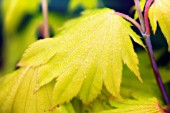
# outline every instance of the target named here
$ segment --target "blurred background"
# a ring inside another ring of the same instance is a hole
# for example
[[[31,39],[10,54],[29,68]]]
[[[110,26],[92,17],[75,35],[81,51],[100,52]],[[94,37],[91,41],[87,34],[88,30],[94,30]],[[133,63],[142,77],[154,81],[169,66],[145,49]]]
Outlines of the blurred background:
[[[41,0],[0,0],[0,77],[18,68],[16,65],[26,48],[32,43],[38,40],[43,38],[42,33],[43,16],[42,13]],[[131,16],[133,19],[134,12],[132,8],[134,4],[133,0],[119,0],[48,0],[49,18],[50,36],[51,37],[55,36],[58,32],[60,27],[66,21],[72,18],[78,17],[83,10],[88,9],[92,9],[99,8],[108,7]],[[151,40],[152,38],[153,47],[156,52],[156,55],[158,66],[164,70],[165,70],[165,73],[169,73],[170,67],[170,55],[167,51],[167,44],[161,31],[159,27],[156,33],[156,36],[152,35]],[[141,47],[134,43],[135,51],[145,51]],[[135,32],[140,32],[138,31],[134,28]]]

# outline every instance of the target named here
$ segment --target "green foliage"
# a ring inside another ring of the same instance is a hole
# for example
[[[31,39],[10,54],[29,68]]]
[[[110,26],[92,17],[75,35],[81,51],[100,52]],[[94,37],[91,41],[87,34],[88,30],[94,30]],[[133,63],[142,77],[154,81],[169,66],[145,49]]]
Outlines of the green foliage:
[[[25,15],[26,17],[26,14],[34,14],[38,12],[38,7],[40,4],[40,0],[36,0],[30,4],[31,1],[27,0],[3,0],[1,5],[2,9],[3,28],[4,44],[3,58],[4,62],[3,67],[3,72],[0,73],[4,74],[14,69],[17,61],[18,61],[23,53],[23,52],[27,47],[30,44],[36,40],[35,34],[36,24],[35,22],[39,19],[37,19],[33,20],[26,28],[26,29],[22,31],[24,32],[18,33],[18,31],[17,31],[21,22],[24,18]],[[40,22],[39,20],[38,22]],[[29,4],[31,5],[28,5]],[[17,51],[19,52],[16,52]]]
[[[144,48],[145,47],[140,37],[132,30],[130,22],[127,21],[115,13],[113,9],[103,8],[105,9],[88,10],[82,13],[82,16],[71,20],[65,23],[58,34],[56,28],[57,30],[59,24],[55,20],[56,16],[50,14],[50,18],[49,19],[52,27],[57,35],[53,38],[47,38],[36,42],[30,45],[19,62],[18,64],[19,68],[12,73],[0,78],[0,113],[81,113],[162,113],[166,113],[166,111],[160,107],[164,105],[163,100],[155,79],[148,59],[145,52],[136,54],[133,47],[132,40]],[[26,46],[36,40],[35,32],[41,24],[42,16],[36,16],[37,18],[30,22],[29,26],[22,33],[17,34],[15,28],[19,23],[11,24],[13,26],[7,31],[9,26],[9,22],[12,22],[11,18],[14,17],[13,11],[18,12],[18,16],[16,20],[18,22],[25,12],[29,12],[33,13],[40,1],[34,2],[35,4],[31,6],[31,10],[29,6],[25,7],[28,1],[21,2],[17,0],[12,1],[10,0],[6,0],[13,3],[13,7],[7,5],[7,2],[4,2],[5,22],[8,21],[5,26],[5,36],[9,37],[8,32],[15,34],[12,38],[21,37],[26,37],[22,40],[14,40],[13,46],[17,48],[8,48],[9,55],[14,54],[15,50],[20,47],[17,43],[23,43],[23,48],[26,48]],[[166,14],[170,12],[168,8],[170,5],[164,4],[170,2],[167,0],[163,0],[161,1],[155,1],[149,12],[150,14],[150,19],[154,32],[156,31],[157,24],[157,20],[169,44],[169,37],[168,26],[170,22],[168,19]],[[97,6],[97,0],[90,1],[90,3],[84,0],[71,0],[70,9],[73,10],[80,4],[86,8],[93,8]],[[163,74],[163,79],[165,83],[169,83],[170,79],[166,76],[169,70],[161,69],[160,70]],[[19,50],[19,54],[16,55],[12,61],[16,61],[19,57],[23,50]],[[146,0],[142,0],[141,3],[143,9]],[[20,12],[17,7],[24,8]],[[63,18],[58,20],[61,22]],[[139,61],[142,62],[139,66]],[[158,15],[154,14],[158,12]],[[163,9],[158,11],[161,8]]]
[[[170,1],[168,0],[155,0],[149,11],[149,17],[154,34],[156,31],[157,26],[157,22],[158,22],[163,33],[166,39],[169,46],[169,52],[170,50],[170,32],[169,28],[170,24],[170,18],[169,20],[170,16],[169,17],[170,9]]]
[[[130,76],[134,74],[133,73],[129,71],[126,67],[124,68],[123,73],[124,76],[122,80],[122,84],[121,95],[127,98],[138,98],[136,99],[145,98],[150,98],[155,97],[159,99],[160,100],[162,99],[161,95],[157,86],[156,80],[155,80],[153,71],[149,61],[149,59],[146,53],[145,52],[141,52],[137,54],[140,62],[143,62],[141,63],[140,63],[139,67],[141,74],[142,80],[143,78],[143,83],[138,82],[138,81],[134,76]],[[162,71],[160,72],[165,71],[165,73],[162,73],[164,79],[164,76],[166,79],[167,74],[165,74],[170,72],[167,70],[159,70]],[[160,52],[155,52],[158,53]],[[134,82],[131,82],[132,81]]]
[[[116,15],[114,15],[114,11],[109,9],[103,9],[99,10],[85,12],[83,16],[77,19],[72,20],[66,23],[64,27],[62,32],[54,39],[47,39],[33,44],[26,52],[21,60],[18,65],[21,66],[31,66],[39,68],[39,77],[38,88],[49,82],[55,78],[58,78],[53,92],[54,100],[54,105],[61,104],[65,102],[69,102],[73,97],[78,95],[81,100],[85,103],[89,103],[90,102],[99,95],[102,88],[102,83],[104,83],[107,89],[112,95],[116,97],[120,97],[119,93],[120,91],[120,86],[122,75],[122,61],[126,64],[135,75],[141,80],[138,68],[138,61],[137,56],[134,51],[132,43],[130,39],[129,35],[138,43],[144,46],[141,41],[139,36],[132,31],[130,27],[130,23],[126,21],[122,18]],[[102,27],[104,29],[97,29]],[[75,89],[73,91],[69,89]],[[121,29],[124,27],[124,30]],[[76,33],[79,32],[79,34]]]
[[[115,101],[113,101],[115,106],[117,107],[117,109],[111,110],[109,110],[101,112],[99,113],[166,113],[159,105],[159,103],[157,99],[155,98],[151,98],[147,99],[133,100],[124,100],[124,102],[122,103],[115,103]]]
[[[16,27],[18,27],[19,23],[22,19],[23,16],[27,13],[33,14],[34,13],[37,11],[38,11],[38,6],[39,6],[41,1],[39,0],[32,0],[34,1],[26,0],[3,0],[2,3],[3,10],[4,24],[5,31],[8,33],[11,32],[9,33],[14,33],[16,31]],[[31,5],[28,5],[29,4]]]
[[[162,110],[159,106],[157,99],[151,97],[157,97],[160,101],[161,97],[158,87],[156,87],[156,82],[153,75],[151,66],[149,64],[147,56],[146,58],[147,53],[141,53],[137,55],[139,56],[139,61],[145,61],[145,63],[141,63],[140,67],[141,73],[144,83],[140,83],[136,78],[137,77],[132,76],[133,74],[128,68],[124,68],[123,73],[124,77],[122,83],[121,93],[123,100],[116,101],[103,87],[101,94],[92,102],[86,105],[81,102],[77,97],[72,99],[68,104],[63,104],[56,108],[57,109],[53,108],[53,112],[48,110],[52,107],[52,94],[55,83],[55,80],[47,84],[49,85],[45,85],[39,90],[35,89],[38,84],[38,77],[39,69],[30,67],[25,68],[21,68],[18,70],[0,79],[1,84],[0,85],[1,92],[0,93],[0,113],[26,113],[31,111],[33,113],[40,113],[44,112],[43,109],[47,112],[60,113],[98,113],[102,112],[102,113],[120,112],[126,108],[126,110],[132,109],[133,110],[137,110],[136,106],[141,107],[145,110],[149,109]],[[152,107],[146,106],[146,102],[152,105]],[[165,72],[169,74],[169,71]],[[147,72],[144,70],[148,70]],[[140,111],[133,111],[136,112]]]
[[[85,8],[96,8],[98,4],[98,0],[91,0],[90,2],[87,0],[70,0],[69,7],[70,10],[74,10],[79,6],[81,6]]]
[[[21,0],[23,1],[17,0],[12,1],[10,0],[3,0],[2,3],[3,11],[2,9],[3,18],[2,18],[4,23],[3,26],[3,36],[4,40],[3,51],[3,71],[0,72],[0,75],[4,75],[6,73],[13,71],[15,68],[17,63],[21,57],[23,53],[28,46],[29,45],[34,42],[38,39],[38,30],[39,32],[42,28],[43,20],[43,16],[39,14],[38,9],[39,9],[40,1],[41,0],[36,0],[33,2],[32,2],[28,0]],[[56,33],[57,35],[59,26],[67,19],[60,14],[56,13],[49,13],[49,24],[51,29],[52,29],[55,35]],[[28,19],[24,20],[27,16],[28,15],[30,15]],[[26,23],[23,26],[23,21]],[[56,19],[57,17],[57,21]]]
[[[72,109],[70,104],[63,105],[59,107],[59,108],[52,111],[49,111],[50,106],[51,108],[52,102],[52,101],[50,97],[52,96],[52,92],[54,85],[55,82],[53,81],[36,92],[35,89],[35,88],[37,84],[37,76],[38,70],[34,68],[27,67],[26,69],[22,68],[8,75],[7,75],[0,80],[1,82],[0,86],[1,90],[0,95],[0,113],[44,113],[42,112],[49,113],[74,113]]]

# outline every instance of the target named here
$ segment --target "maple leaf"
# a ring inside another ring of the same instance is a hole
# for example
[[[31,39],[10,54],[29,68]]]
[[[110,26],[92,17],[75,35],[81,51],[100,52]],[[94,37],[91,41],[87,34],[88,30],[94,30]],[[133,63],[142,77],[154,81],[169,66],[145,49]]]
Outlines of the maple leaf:
[[[154,0],[154,2],[150,8],[149,11],[149,17],[154,34],[156,31],[157,26],[157,22],[158,22],[163,33],[166,39],[169,46],[168,50],[170,51],[170,31],[169,27],[170,25],[170,21],[169,17],[170,19],[169,13],[170,15],[170,1],[168,0]]]
[[[131,28],[131,24],[118,15],[114,14],[114,10],[109,9],[105,9],[86,11],[80,18],[71,20],[65,24],[61,33],[53,39],[47,39],[37,42],[30,46],[19,63],[18,65],[23,66],[30,66],[35,67],[39,69],[38,77],[38,84],[37,89],[44,85],[57,78],[53,93],[53,105],[61,104],[65,102],[69,102],[74,96],[78,96],[84,103],[88,103],[97,97],[100,93],[102,88],[102,84],[104,84],[109,92],[115,97],[120,97],[120,87],[122,76],[122,62],[127,65],[132,72],[142,81],[140,77],[138,66],[138,61],[136,53],[134,52],[133,45],[131,41],[130,35],[134,41],[143,46],[144,46],[140,38]]]
[[[0,79],[1,82],[0,87],[1,90],[0,95],[0,113],[44,113],[74,113],[73,110],[71,103],[61,105],[61,106],[56,109],[52,111],[49,110],[50,106],[51,108],[52,100],[52,92],[54,85],[55,82],[54,81],[43,87],[38,91],[36,93],[35,90],[37,83],[37,75],[38,71],[36,68],[32,68],[28,67],[26,68],[22,68],[12,73],[5,76]]]
[[[129,99],[124,101],[121,103],[116,103],[114,100],[112,104],[117,107],[116,109],[103,111],[99,113],[166,113],[166,111],[163,111],[165,110],[161,108],[157,99],[155,98],[150,98],[148,99],[132,100]]]
[[[124,68],[123,72],[124,78],[123,76],[121,87],[121,95],[125,97],[139,98],[148,97],[146,98],[155,97],[161,100],[162,98],[161,94],[157,85],[152,68],[151,64],[150,66],[149,57],[148,59],[147,54],[144,50],[143,52],[139,52],[138,55],[137,53],[139,61],[142,62],[144,62],[139,65],[140,70],[141,74],[140,72],[143,82],[143,84],[140,83],[136,78],[136,77],[130,75],[133,75],[133,73],[129,71],[127,67]],[[167,79],[163,76],[167,76],[168,71],[161,73],[164,71],[160,70],[161,74],[162,73],[162,78]],[[155,57],[157,57],[157,53],[159,53],[155,51]]]
[[[91,1],[83,0],[70,0],[69,7],[70,10],[75,10],[77,7],[78,6],[80,5],[84,7],[85,8],[96,8],[98,3],[98,0],[89,0]]]

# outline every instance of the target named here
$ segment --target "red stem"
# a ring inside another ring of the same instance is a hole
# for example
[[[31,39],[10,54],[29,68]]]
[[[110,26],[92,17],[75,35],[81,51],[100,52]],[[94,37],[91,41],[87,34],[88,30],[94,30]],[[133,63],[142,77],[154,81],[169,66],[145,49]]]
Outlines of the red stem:
[[[161,76],[158,69],[155,59],[153,52],[151,42],[149,34],[147,37],[146,35],[145,41],[147,50],[151,63],[155,76],[156,80],[161,92],[163,97],[165,101],[168,106],[170,105],[170,101],[168,97],[168,95],[165,88],[161,78]]]
[[[148,12],[150,7],[153,1],[154,0],[147,0],[145,7],[144,14],[144,23],[146,24],[140,26],[145,26],[146,32],[143,34],[142,34],[145,39],[146,46],[147,50],[150,60],[154,73],[157,83],[164,99],[166,104],[168,105],[168,112],[170,112],[170,101],[168,97],[168,95],[165,88],[161,78],[161,76],[158,69],[155,59],[153,52],[152,46],[150,38],[150,25],[149,27],[150,23],[149,25]],[[139,11],[138,13],[140,16],[140,13],[143,13]],[[137,4],[136,6],[138,7]]]
[[[139,23],[138,23],[133,19],[129,16],[125,14],[119,12],[115,12],[115,14],[120,16],[126,19],[132,23],[138,28],[141,33],[142,31],[142,29]]]
[[[146,31],[145,33],[146,35],[150,35],[150,29],[148,17],[148,13],[151,3],[152,5],[153,0],[147,0],[145,7],[144,14],[144,18]]]

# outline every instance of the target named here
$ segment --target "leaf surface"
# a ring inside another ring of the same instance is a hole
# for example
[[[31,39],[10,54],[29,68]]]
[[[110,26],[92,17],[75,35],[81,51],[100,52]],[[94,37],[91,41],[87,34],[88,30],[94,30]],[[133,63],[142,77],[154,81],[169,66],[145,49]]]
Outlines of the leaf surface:
[[[150,8],[149,13],[149,17],[154,34],[156,31],[157,26],[157,22],[158,22],[161,29],[166,39],[169,46],[168,50],[170,51],[170,28],[169,30],[170,22],[170,14],[169,16],[170,12],[170,1],[168,0],[155,0],[151,7]]]
[[[117,106],[117,109],[111,110],[107,110],[99,113],[166,113],[160,106],[158,100],[155,98],[149,98],[151,99],[139,100],[127,100],[122,102],[124,103],[115,103],[117,102],[113,103]]]
[[[37,83],[37,76],[38,70],[34,68],[28,67],[26,68],[22,68],[0,79],[1,83],[0,86],[1,90],[0,95],[0,113],[45,113],[71,113],[68,111],[74,111],[72,107],[71,109],[71,105],[63,105],[52,111],[49,111],[50,108],[52,104],[52,92],[54,85],[54,81],[49,83],[50,84],[46,85],[39,90],[40,91],[35,92],[35,90]]]
[[[130,36],[131,36],[134,41],[143,46],[144,46],[140,38],[131,28],[131,24],[127,21],[117,15],[115,15],[113,10],[109,9],[101,9],[99,10],[94,10],[85,12],[80,18],[71,20],[65,24],[62,29],[61,33],[53,39],[46,39],[35,43],[28,49],[19,63],[19,65],[24,66],[31,66],[35,67],[39,69],[38,82],[38,88],[48,83],[54,79],[57,78],[53,93],[53,105],[61,104],[65,102],[69,102],[72,98],[78,95],[81,100],[85,103],[91,102],[94,99],[100,94],[102,88],[102,84],[104,84],[109,92],[115,97],[120,97],[120,87],[122,76],[122,72],[123,66],[122,62],[127,65],[132,72],[142,81],[140,77],[138,66],[138,61],[136,53],[134,51]]]
[[[43,16],[37,14],[37,15],[30,20],[30,21],[28,20],[29,25],[22,25],[22,31],[14,33],[14,34],[8,32],[8,34],[3,37],[5,38],[4,40],[7,46],[4,47],[3,54],[4,63],[3,64],[3,72],[1,71],[0,75],[14,70],[16,65],[16,63],[21,57],[25,50],[31,43],[35,42],[38,38],[38,32],[36,31],[40,30],[43,18]],[[58,32],[57,30],[61,25],[65,20],[66,22],[66,18],[61,15],[56,13],[54,14],[49,12],[49,21],[50,29],[54,30],[54,34],[56,34]],[[39,36],[40,38],[40,33]],[[56,19],[57,17],[57,21]],[[17,53],[16,51],[17,49]]]
[[[138,56],[139,61],[142,62],[139,66],[140,70],[141,74],[140,72],[143,82],[143,83],[138,82],[137,78],[133,76],[132,77],[133,73],[129,71],[127,67],[124,68],[123,73],[124,76],[122,80],[122,85],[121,92],[122,96],[129,97],[140,96],[140,98],[145,97],[146,99],[146,97],[150,98],[151,97],[155,97],[161,99],[161,95],[155,79],[154,76],[153,69],[152,71],[152,66],[150,64],[149,59],[147,53],[143,51],[144,52],[140,52],[137,54]],[[156,51],[155,53],[157,53]],[[165,74],[164,76],[166,76]]]

